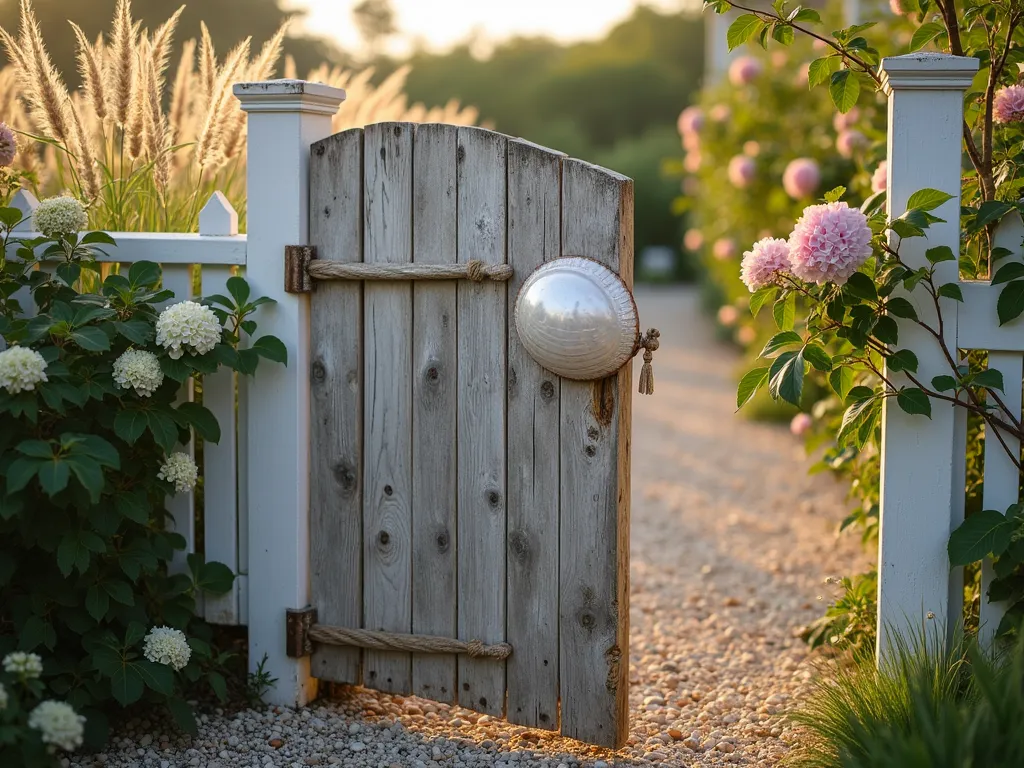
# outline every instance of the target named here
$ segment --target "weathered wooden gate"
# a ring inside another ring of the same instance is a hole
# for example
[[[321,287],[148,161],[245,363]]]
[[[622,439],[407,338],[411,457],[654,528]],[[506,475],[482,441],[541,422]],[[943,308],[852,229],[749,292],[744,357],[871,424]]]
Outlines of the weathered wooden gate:
[[[440,700],[601,745],[620,746],[627,736],[629,458],[631,366],[598,383],[561,380],[532,361],[517,340],[512,310],[519,286],[536,266],[564,255],[582,255],[605,263],[632,285],[632,181],[612,172],[488,130],[440,125],[385,123],[336,134],[311,146],[309,240],[319,261],[373,264],[509,264],[511,280],[360,280],[317,282],[311,300],[311,569],[316,628],[362,628],[405,637],[418,652],[329,644],[329,632],[313,633],[312,673],[318,678]],[[496,654],[427,652],[434,637],[499,646]]]

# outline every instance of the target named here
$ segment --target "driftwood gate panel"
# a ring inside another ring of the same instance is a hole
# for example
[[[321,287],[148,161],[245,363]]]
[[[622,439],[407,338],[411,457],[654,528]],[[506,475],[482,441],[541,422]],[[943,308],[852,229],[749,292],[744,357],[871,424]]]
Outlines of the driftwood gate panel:
[[[594,743],[619,746],[627,736],[629,437],[631,366],[600,382],[563,381],[535,363],[519,345],[512,311],[518,289],[534,267],[563,255],[583,255],[603,262],[632,283],[632,183],[623,177],[519,140],[477,128],[389,123],[343,132],[313,145],[310,172],[310,240],[320,260],[431,265],[476,261],[513,266],[511,281],[317,281],[311,301],[311,553],[313,598],[319,625],[512,645],[508,660],[449,654],[384,651],[315,643],[311,670],[316,677],[450,702]]]

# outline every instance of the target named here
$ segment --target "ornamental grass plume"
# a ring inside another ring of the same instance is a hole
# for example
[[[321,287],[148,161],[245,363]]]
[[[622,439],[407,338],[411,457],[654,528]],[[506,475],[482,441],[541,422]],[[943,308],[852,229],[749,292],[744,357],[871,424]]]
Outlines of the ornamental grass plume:
[[[734,186],[740,189],[746,188],[754,180],[756,173],[756,166],[752,158],[746,155],[737,155],[730,159],[727,169],[727,175],[730,183]]]
[[[1004,124],[1020,122],[1024,121],[1024,84],[1014,84],[1001,89],[996,92],[993,102],[993,118],[996,122]]]
[[[783,188],[791,198],[799,200],[810,197],[817,190],[820,183],[820,170],[817,162],[809,158],[797,158],[788,164],[783,175]]]
[[[871,180],[871,186],[872,192],[877,193],[885,191],[887,187],[887,160],[882,160],[873,172]]]
[[[741,56],[733,61],[729,67],[728,72],[728,79],[732,85],[739,87],[751,84],[759,77],[763,70],[763,65],[759,60],[751,56]]]
[[[750,251],[746,251],[741,262],[741,279],[751,293],[769,285],[775,284],[781,274],[790,272],[789,245],[785,239],[767,237],[755,242]]]
[[[10,394],[17,394],[24,391],[33,391],[36,384],[49,381],[45,372],[47,365],[46,361],[38,351],[21,346],[13,346],[0,353],[0,387],[6,390]],[[4,660],[5,666],[10,655]]]
[[[845,201],[808,206],[799,218],[789,239],[790,266],[793,274],[803,280],[820,284],[828,282],[843,285],[848,279],[872,254],[871,240],[872,236],[865,214],[857,209],[849,208]]]
[[[44,743],[66,751],[73,751],[83,743],[86,718],[76,713],[74,709],[66,703],[53,700],[45,700],[36,706],[29,715],[28,726],[40,732]]]

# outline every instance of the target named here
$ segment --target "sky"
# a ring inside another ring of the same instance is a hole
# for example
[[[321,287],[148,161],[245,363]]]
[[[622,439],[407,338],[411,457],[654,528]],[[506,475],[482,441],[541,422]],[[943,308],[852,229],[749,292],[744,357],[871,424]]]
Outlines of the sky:
[[[475,35],[492,42],[514,35],[543,35],[563,41],[598,38],[611,26],[630,14],[637,0],[392,0],[400,33],[388,48],[394,53],[405,53],[418,41],[435,50],[441,50]],[[357,49],[360,43],[358,34],[351,20],[351,9],[359,0],[288,0],[287,7],[309,9],[304,27],[312,33],[335,38],[344,48]],[[647,4],[666,9],[679,9],[682,0],[647,0]]]

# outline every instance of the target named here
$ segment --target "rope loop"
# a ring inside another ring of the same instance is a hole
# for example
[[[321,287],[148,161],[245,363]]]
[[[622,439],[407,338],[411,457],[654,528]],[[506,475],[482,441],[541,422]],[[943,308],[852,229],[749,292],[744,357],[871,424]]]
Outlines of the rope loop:
[[[467,278],[474,282],[481,282],[487,278],[486,266],[483,261],[476,259],[472,259],[466,263]]]

